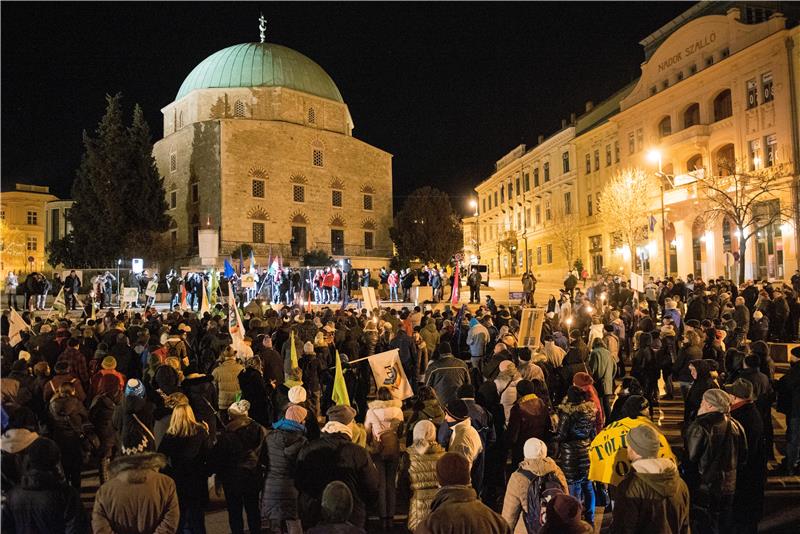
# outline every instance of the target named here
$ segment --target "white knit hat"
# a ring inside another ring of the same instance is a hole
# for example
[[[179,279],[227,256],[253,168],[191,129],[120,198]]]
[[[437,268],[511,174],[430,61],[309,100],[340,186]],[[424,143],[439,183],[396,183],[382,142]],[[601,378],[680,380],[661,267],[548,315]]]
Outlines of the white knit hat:
[[[530,438],[525,442],[523,451],[525,459],[541,459],[547,457],[547,447],[544,442],[536,438]]]
[[[239,401],[231,404],[228,409],[228,414],[234,416],[247,416],[250,406],[250,402],[244,399]]]
[[[413,432],[413,437],[414,441],[426,440],[432,442],[436,440],[436,426],[429,420],[420,420],[414,425]]]
[[[307,400],[307,394],[305,388],[299,385],[298,386],[294,386],[289,390],[288,395],[289,401],[294,404],[299,404]]]

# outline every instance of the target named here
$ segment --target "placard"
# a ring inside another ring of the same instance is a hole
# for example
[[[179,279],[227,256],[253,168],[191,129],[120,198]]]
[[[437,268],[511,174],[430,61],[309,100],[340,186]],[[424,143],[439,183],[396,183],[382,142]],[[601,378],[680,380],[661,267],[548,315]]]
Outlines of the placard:
[[[256,284],[255,273],[246,273],[241,276],[240,284],[242,288],[255,288]]]
[[[137,288],[133,287],[124,287],[122,295],[122,301],[126,303],[133,303],[137,302],[139,292]]]
[[[536,348],[540,346],[540,340],[542,327],[545,315],[545,308],[523,308],[522,312],[519,335],[518,334],[519,345],[532,348]]]
[[[154,280],[153,280],[149,282],[148,282],[145,294],[148,297],[156,298],[158,286],[158,282]]]
[[[380,307],[379,302],[376,297],[374,288],[370,287],[361,287],[362,298],[363,302],[363,307],[367,309],[370,316],[372,315],[373,310]]]
[[[415,306],[419,305],[420,303],[429,302],[433,302],[433,296],[432,287],[427,285],[423,286],[412,286],[413,299]]]

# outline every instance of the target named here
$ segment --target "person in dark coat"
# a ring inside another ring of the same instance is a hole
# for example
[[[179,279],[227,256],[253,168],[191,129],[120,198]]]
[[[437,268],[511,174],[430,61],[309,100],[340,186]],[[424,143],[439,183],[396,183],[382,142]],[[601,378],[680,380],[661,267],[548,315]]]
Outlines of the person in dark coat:
[[[688,392],[684,405],[684,424],[687,425],[696,418],[705,391],[709,389],[719,388],[719,384],[716,376],[715,363],[708,360],[701,359],[692,361],[689,365],[690,372],[693,380],[692,384]]]
[[[204,507],[208,499],[207,472],[206,464],[209,451],[209,438],[207,426],[203,423],[196,420],[188,399],[183,393],[177,392],[168,397],[166,402],[173,408],[169,425],[157,451],[168,458],[168,464],[163,472],[174,480],[180,509],[180,521],[177,532],[183,532],[186,527],[193,534],[205,534]]]
[[[249,401],[241,400],[230,405],[227,414],[232,418],[220,436],[211,454],[211,466],[224,490],[229,519],[229,525],[233,534],[243,534],[244,524],[241,510],[245,511],[250,532],[260,532],[261,520],[259,506],[259,494],[263,486],[266,451],[264,444],[267,431],[260,425],[248,416]]]
[[[436,474],[440,487],[431,504],[430,512],[415,530],[415,534],[466,534],[470,533],[493,534],[511,534],[512,530],[503,517],[481,502],[470,484],[470,468],[468,460],[459,453],[447,452],[436,463]]]
[[[531,438],[537,438],[544,442],[549,441],[553,430],[547,404],[535,394],[534,384],[527,380],[520,380],[517,384],[517,399],[510,412],[507,430],[505,434],[506,446],[511,452],[512,466],[517,466],[524,458],[524,443]]]
[[[213,383],[213,376],[198,373],[196,368],[193,364],[186,368],[186,376],[181,383],[181,389],[188,399],[197,421],[205,423],[208,427],[208,431],[212,445],[216,440],[216,435],[218,423],[217,393]]]
[[[379,479],[378,472],[366,449],[352,442],[352,431],[349,425],[354,420],[355,412],[350,406],[336,405],[328,409],[328,423],[323,427],[320,439],[310,442],[300,452],[298,456],[295,483],[300,493],[300,509],[304,528],[316,525],[320,519],[320,511],[322,492],[330,481],[339,480],[345,483],[353,494],[354,504],[350,522],[357,526],[364,526],[366,519],[366,505],[376,499],[379,487]]]
[[[685,402],[693,381],[690,369],[690,363],[696,360],[702,360],[702,341],[700,335],[694,331],[686,332],[686,341],[678,352],[672,371],[673,382],[678,385],[683,399]]]
[[[273,416],[261,370],[261,361],[259,357],[255,356],[245,360],[245,367],[238,375],[239,386],[241,391],[241,398],[250,401],[248,416],[266,428],[270,425]]]
[[[81,471],[83,456],[83,429],[89,422],[88,413],[82,402],[75,395],[75,387],[70,383],[63,383],[59,388],[57,392],[50,401],[49,408],[52,436],[61,451],[62,463],[67,481],[76,489],[80,491],[81,483]]]
[[[758,524],[764,512],[764,499],[767,471],[767,453],[762,419],[758,409],[753,401],[755,397],[752,383],[739,377],[734,383],[723,386],[723,390],[733,397],[729,416],[739,422],[745,433],[747,444],[747,454],[746,461],[738,467],[736,478],[736,490],[733,503],[733,522],[736,533],[751,534],[758,532]]]
[[[129,379],[126,385],[122,401],[115,410],[114,417],[114,426],[120,434],[120,451],[122,455],[129,455],[155,451],[155,438],[153,431],[155,421],[154,414],[155,406],[145,398],[145,387],[139,379]]]
[[[3,532],[38,532],[52,534],[83,534],[90,531],[89,521],[78,490],[66,483],[61,473],[60,466],[61,459],[59,448],[55,442],[47,438],[38,438],[28,448],[25,468],[20,485],[9,488],[2,509],[2,520]]]
[[[630,376],[626,376],[622,380],[617,397],[612,407],[610,415],[607,420],[607,424],[617,421],[625,417],[623,414],[623,408],[627,399],[634,395],[639,396],[643,396],[643,392],[641,386],[636,378]]]
[[[121,399],[121,392],[118,386],[118,379],[112,375],[105,375],[100,379],[97,389],[97,393],[90,405],[88,414],[89,419],[100,442],[100,446],[95,452],[95,457],[97,461],[101,484],[109,479],[109,464],[118,446],[118,437],[113,425],[114,412]]]
[[[269,520],[271,531],[282,532],[284,522],[290,531],[294,527],[298,532],[302,530],[299,519],[298,494],[294,481],[298,454],[307,443],[303,422],[308,414],[306,409],[298,405],[292,405],[287,408],[285,416],[272,425],[272,431],[268,433],[266,441],[268,464],[267,474],[261,496],[261,515]]]
[[[660,372],[660,367],[655,353],[651,347],[652,337],[650,333],[642,332],[639,337],[639,346],[633,357],[631,373],[640,383],[645,397],[649,403],[652,417],[652,409],[659,405],[658,379]]]
[[[20,483],[23,473],[28,450],[33,443],[40,437],[37,431],[39,425],[36,415],[27,407],[22,406],[13,411],[9,416],[8,424],[0,440],[0,469],[2,473],[3,490],[7,492],[7,489]]]
[[[589,447],[595,436],[596,408],[587,393],[577,386],[570,386],[567,392],[566,399],[558,408],[559,422],[555,439],[560,445],[561,455],[557,462],[564,474],[568,483],[570,494],[584,503],[584,519],[593,525],[595,502],[595,495],[592,482],[588,481],[588,474],[590,462],[589,455]]]

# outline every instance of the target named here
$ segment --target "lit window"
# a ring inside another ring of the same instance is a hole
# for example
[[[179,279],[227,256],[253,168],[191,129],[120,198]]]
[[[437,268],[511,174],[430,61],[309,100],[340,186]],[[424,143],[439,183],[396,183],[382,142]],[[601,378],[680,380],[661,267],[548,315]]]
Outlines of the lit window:
[[[563,172],[565,173],[569,172],[570,168],[569,152],[563,152],[562,155],[562,160]]]
[[[199,184],[195,182],[191,184],[191,192],[192,202],[197,203],[195,202],[199,202]]]
[[[571,196],[571,192],[565,192],[564,195],[564,211],[565,215],[569,215],[572,213]]]
[[[769,167],[773,166],[776,163],[777,145],[776,135],[773,134],[766,137],[765,140],[765,157],[764,166]]]
[[[628,143],[629,155],[631,155],[635,153],[635,136],[634,132],[629,132],[628,137]]]
[[[371,194],[364,194],[363,197],[363,209],[368,211],[372,211],[373,209],[373,195]]]
[[[547,263],[550,264],[553,262],[552,244],[548,244],[546,247],[546,251]]]
[[[587,174],[591,173],[591,156],[588,152],[585,156],[585,170]]]
[[[537,265],[542,265],[542,248],[540,245],[536,250],[537,261]]]
[[[315,124],[316,122],[316,113],[315,109],[312,107],[308,109],[307,118],[307,122],[311,124]]]
[[[170,156],[170,172],[176,172],[177,170],[177,155],[175,152],[171,152],[169,158]]]
[[[27,224],[30,225],[38,225],[38,212],[34,211],[27,211]]]
[[[170,204],[170,209],[175,209],[177,206],[177,193],[176,191],[172,191],[171,193],[170,191],[170,201],[169,206]]]
[[[761,79],[762,89],[762,101],[765,103],[772,101],[774,99],[773,86],[773,80],[771,72],[763,73]]]
[[[747,98],[747,109],[752,109],[758,105],[758,94],[756,80],[752,79],[746,82]]]
[[[371,231],[365,231],[364,234],[364,248],[367,250],[372,250],[374,247],[374,233]]]
[[[552,214],[551,209],[551,202],[549,199],[545,201],[545,220],[550,222]]]
[[[245,117],[245,107],[244,103],[239,100],[237,100],[234,105],[234,117],[237,118],[241,118]]]
[[[314,149],[313,152],[313,165],[317,167],[323,167],[323,151],[318,149]]]
[[[758,156],[760,145],[759,140],[750,140],[748,143],[748,154],[749,166],[750,170],[755,170],[756,166],[756,159]]]
[[[591,217],[593,214],[593,198],[591,194],[587,194],[587,215]]]
[[[610,166],[612,161],[611,158],[611,145],[609,144],[605,146],[606,160],[606,166]]]
[[[595,150],[594,153],[594,171],[598,171],[600,167],[600,159],[599,150]]]
[[[620,159],[620,150],[619,141],[615,141],[614,144],[615,159],[615,163],[619,163]]]
[[[265,180],[253,179],[252,182],[252,197],[263,198],[265,197]]]
[[[293,201],[296,202],[301,203],[305,202],[305,189],[303,185],[293,184]]]
[[[37,237],[33,236],[27,236],[26,245],[26,247],[27,251],[34,252],[37,250],[38,246],[38,241]]]
[[[341,208],[343,203],[343,198],[342,191],[340,190],[332,190],[332,206]]]
[[[550,179],[550,167],[549,162],[545,162],[543,166],[544,172],[544,182],[548,182]]]
[[[534,169],[534,175],[533,173],[534,179],[534,187],[538,187],[540,185],[539,168],[537,167],[535,168]]]
[[[265,227],[264,223],[258,222],[252,222],[252,239],[253,243],[265,243]]]

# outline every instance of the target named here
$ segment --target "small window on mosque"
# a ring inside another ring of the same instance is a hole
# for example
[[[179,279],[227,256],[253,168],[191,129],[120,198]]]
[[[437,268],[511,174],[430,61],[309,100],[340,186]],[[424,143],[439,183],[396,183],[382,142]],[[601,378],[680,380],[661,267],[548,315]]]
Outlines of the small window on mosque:
[[[332,190],[332,206],[341,208],[343,204],[343,192],[340,190]]]
[[[294,184],[293,189],[293,201],[296,202],[301,203],[305,202],[305,189],[303,185]]]
[[[234,117],[238,118],[242,118],[245,117],[245,106],[243,102],[239,100],[237,100],[234,105]]]
[[[175,152],[171,152],[169,158],[170,156],[170,172],[176,172],[177,170],[177,155]]]
[[[252,182],[252,197],[265,198],[265,181],[263,180],[254,179]]]
[[[311,107],[308,109],[307,118],[307,122],[311,124],[315,124],[316,122],[316,113],[315,108]]]
[[[324,167],[323,162],[324,164],[323,157],[323,151],[318,149],[314,149],[313,152],[312,158],[313,162],[313,165],[317,167]]]

